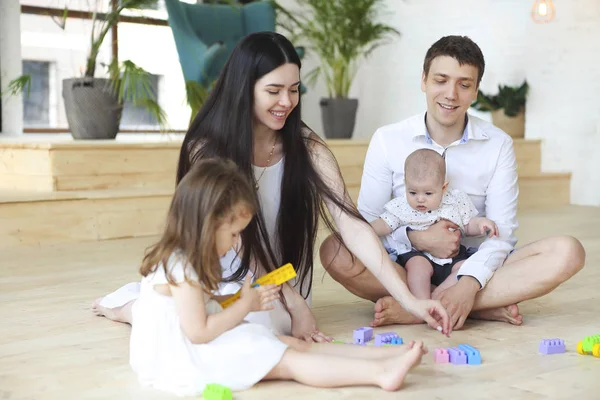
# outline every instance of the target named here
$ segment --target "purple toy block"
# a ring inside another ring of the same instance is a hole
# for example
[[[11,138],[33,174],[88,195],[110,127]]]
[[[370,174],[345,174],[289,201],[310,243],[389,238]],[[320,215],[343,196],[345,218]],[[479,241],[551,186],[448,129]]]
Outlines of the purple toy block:
[[[540,353],[548,355],[552,354],[565,353],[565,347],[564,340],[558,339],[545,339],[540,342],[539,349]]]
[[[453,364],[467,364],[467,357],[464,351],[458,348],[454,347],[452,348],[448,348],[449,358],[450,362]]]
[[[450,357],[447,349],[441,348],[436,348],[434,352],[434,359],[435,363],[449,363],[450,359]]]
[[[388,333],[383,333],[375,335],[375,346],[381,346],[385,344],[392,344],[392,341],[397,341],[397,339],[400,339],[400,343],[393,343],[396,344],[402,344],[402,341],[396,333],[392,332],[386,332]]]
[[[372,339],[373,335],[373,329],[369,327],[361,327],[361,328],[354,330],[353,338],[355,344],[364,344]]]

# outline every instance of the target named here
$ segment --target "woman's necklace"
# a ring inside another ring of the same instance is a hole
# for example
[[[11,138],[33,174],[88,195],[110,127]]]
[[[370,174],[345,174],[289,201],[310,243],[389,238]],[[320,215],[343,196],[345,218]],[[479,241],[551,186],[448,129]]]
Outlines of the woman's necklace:
[[[259,177],[255,181],[255,190],[258,191],[259,189],[259,182],[264,174],[270,163],[272,158],[277,141],[277,139],[275,136],[275,140],[274,142],[267,161],[266,165],[262,171]]]

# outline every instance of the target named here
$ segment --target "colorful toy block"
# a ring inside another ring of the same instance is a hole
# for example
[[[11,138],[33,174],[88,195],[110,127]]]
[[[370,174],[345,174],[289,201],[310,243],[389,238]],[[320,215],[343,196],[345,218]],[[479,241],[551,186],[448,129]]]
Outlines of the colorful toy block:
[[[466,354],[467,360],[467,364],[472,365],[480,365],[482,361],[481,360],[481,356],[479,350],[467,344],[459,344],[458,347],[461,350]]]
[[[452,347],[454,348],[448,348],[449,357],[450,363],[458,365],[467,364],[467,356],[464,351],[457,347]]]
[[[600,335],[595,335],[591,336],[585,337],[583,341],[579,342],[581,345],[581,352],[579,348],[580,347],[578,343],[578,352],[581,354],[591,354],[593,350],[594,345],[599,344],[600,344]]]
[[[540,353],[548,355],[554,354],[565,353],[565,345],[564,340],[558,339],[545,339],[540,342],[539,349]]]
[[[382,346],[385,344],[403,344],[402,338],[399,337],[396,333],[392,332],[386,332],[388,333],[383,333],[375,335],[375,346]]]
[[[441,348],[436,348],[434,352],[434,359],[435,363],[449,363],[450,359],[450,357],[447,349]]]
[[[227,387],[222,385],[212,383],[206,385],[203,391],[202,395],[202,399],[207,400],[232,400],[233,398],[231,390]]]
[[[577,348],[577,353],[584,355],[592,355],[596,357],[600,357],[600,335],[595,335],[591,336],[588,336],[578,343]]]
[[[371,340],[373,337],[373,329],[369,327],[362,327],[355,330],[354,329],[353,338],[355,344],[364,344]]]
[[[274,284],[275,285],[280,285],[296,277],[296,273],[291,263],[289,263],[257,279],[253,286],[268,285]],[[240,298],[240,291],[239,291],[225,301],[221,302],[221,306],[224,308],[228,307]]]

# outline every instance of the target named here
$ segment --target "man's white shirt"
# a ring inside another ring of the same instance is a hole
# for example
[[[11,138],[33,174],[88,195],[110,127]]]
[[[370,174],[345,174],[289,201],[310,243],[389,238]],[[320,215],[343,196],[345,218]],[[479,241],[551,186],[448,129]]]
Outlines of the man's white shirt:
[[[463,137],[445,148],[436,143],[429,137],[425,124],[425,114],[423,113],[397,123],[385,126],[377,130],[371,139],[365,161],[358,201],[359,212],[369,221],[376,219],[383,213],[385,204],[393,198],[405,195],[404,174],[404,163],[408,155],[417,149],[426,148],[432,149],[445,156],[448,180],[451,187],[467,193],[481,216],[486,216],[498,225],[499,236],[495,238],[473,238],[463,237],[461,243],[467,247],[479,247],[478,251],[466,260],[458,272],[458,276],[469,275],[478,280],[483,288],[516,245],[518,185],[517,168],[513,144],[511,137],[490,123],[470,115]],[[395,241],[410,245],[405,227],[395,230],[392,235]],[[383,239],[386,247],[390,248],[392,244]]]

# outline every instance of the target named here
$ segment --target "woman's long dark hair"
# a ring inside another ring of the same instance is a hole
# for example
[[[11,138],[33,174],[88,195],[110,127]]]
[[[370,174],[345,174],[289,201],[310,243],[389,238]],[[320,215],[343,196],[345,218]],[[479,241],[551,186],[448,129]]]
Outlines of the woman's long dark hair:
[[[297,273],[300,293],[309,293],[312,285],[314,250],[320,216],[337,238],[343,243],[328,214],[323,200],[328,199],[346,212],[358,218],[362,218],[352,203],[335,195],[330,187],[325,184],[315,169],[309,151],[309,147],[324,145],[319,141],[307,137],[301,130],[307,129],[301,120],[301,101],[289,115],[280,133],[285,158],[281,192],[281,201],[277,220],[278,252],[273,251],[260,206],[256,217],[242,233],[243,252],[241,266],[228,280],[237,282],[247,274],[252,256],[269,272],[285,263],[292,263]],[[180,154],[177,175],[177,183],[183,178],[193,164],[201,159],[218,157],[232,159],[250,180],[254,181],[252,162],[253,152],[254,86],[258,79],[286,63],[292,63],[301,68],[301,62],[292,44],[282,35],[272,32],[258,32],[245,37],[233,50],[206,102],[194,119],[184,139]],[[303,287],[306,280],[309,287]]]

